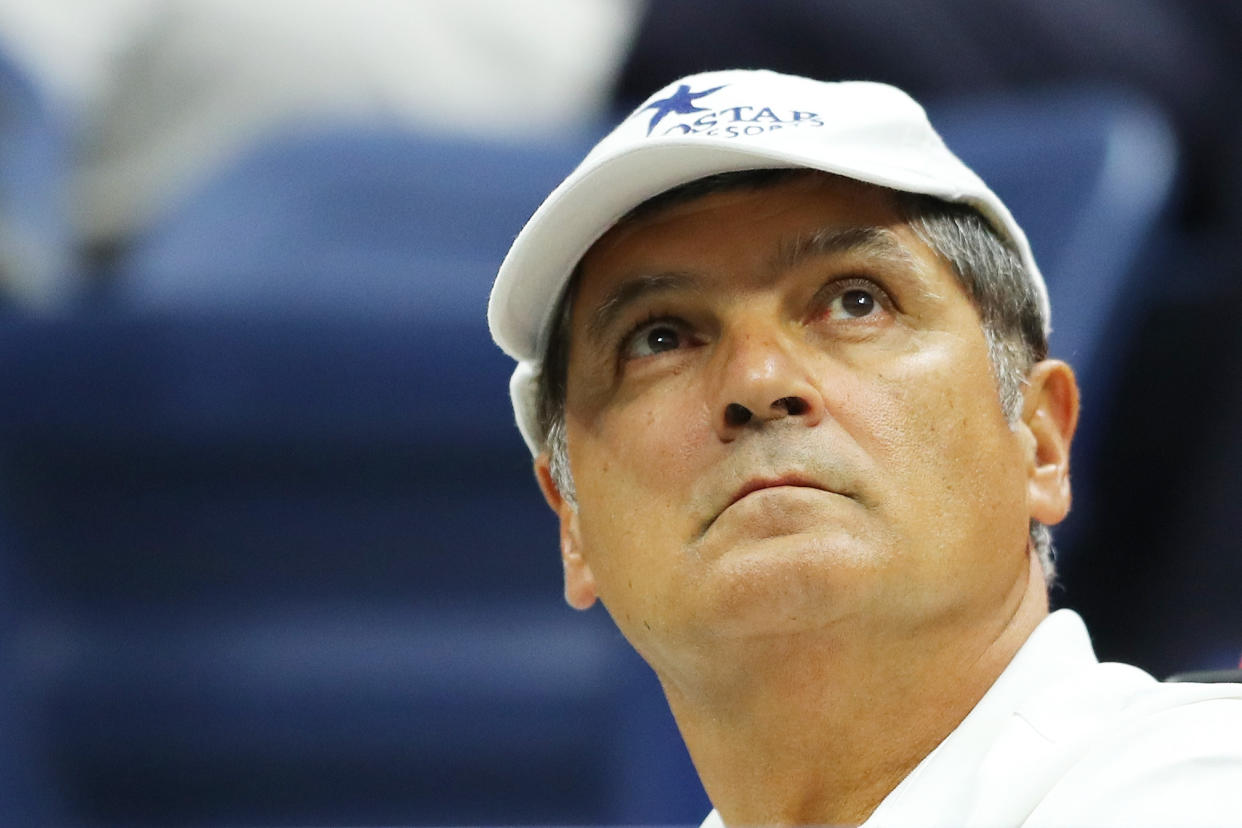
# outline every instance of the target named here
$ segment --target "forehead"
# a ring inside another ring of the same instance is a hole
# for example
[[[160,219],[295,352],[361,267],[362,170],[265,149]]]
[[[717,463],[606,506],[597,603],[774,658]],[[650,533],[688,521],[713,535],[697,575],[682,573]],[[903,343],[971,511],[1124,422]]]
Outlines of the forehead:
[[[766,169],[723,174],[683,185],[649,199],[632,210],[596,241],[583,257],[583,264],[630,235],[692,215],[721,208],[737,202],[760,203],[770,207],[791,207],[800,202],[816,202],[822,207],[839,206],[843,215],[869,213],[877,206],[889,208],[895,218],[897,211],[896,194],[890,190],[819,171],[799,169]]]
[[[615,299],[617,283],[639,283],[674,286],[679,269],[736,264],[738,270],[761,261],[772,271],[808,253],[850,253],[916,264],[940,259],[908,226],[894,191],[820,172],[797,170],[764,170],[775,175],[767,180],[743,175],[736,184],[714,182],[705,192],[699,182],[652,199],[615,225],[590,248],[578,265],[572,301],[579,311]]]

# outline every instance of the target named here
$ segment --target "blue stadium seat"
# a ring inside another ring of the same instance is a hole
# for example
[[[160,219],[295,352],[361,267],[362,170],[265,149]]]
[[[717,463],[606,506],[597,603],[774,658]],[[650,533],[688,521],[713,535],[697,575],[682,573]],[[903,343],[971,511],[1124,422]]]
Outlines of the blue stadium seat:
[[[39,735],[42,730],[43,714],[22,669],[24,640],[23,626],[32,602],[16,551],[17,547],[6,523],[0,519],[0,732],[5,736],[0,751],[0,825],[45,825],[53,819],[53,802],[55,798]]]
[[[68,207],[68,135],[60,114],[34,82],[9,55],[0,50],[0,300],[42,310],[59,308],[76,297],[80,287]]]
[[[430,136],[397,129],[321,126],[278,135],[256,146],[172,210],[134,243],[119,265],[115,302],[127,309],[205,308],[288,311],[330,309],[333,313],[451,315],[474,319],[512,238],[546,193],[570,170],[592,137],[583,133],[539,144],[488,143],[451,136]],[[467,279],[455,264],[464,262],[473,269]]]

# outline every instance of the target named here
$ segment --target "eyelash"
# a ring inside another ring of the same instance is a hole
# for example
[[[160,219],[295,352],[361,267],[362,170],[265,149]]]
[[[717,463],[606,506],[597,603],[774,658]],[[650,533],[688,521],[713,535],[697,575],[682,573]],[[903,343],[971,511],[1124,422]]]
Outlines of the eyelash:
[[[898,309],[890,294],[873,279],[859,276],[849,276],[829,281],[817,293],[818,315],[822,315],[831,305],[835,301],[851,290],[863,290],[873,296],[880,307],[886,311],[894,314]]]
[[[652,311],[648,313],[629,328],[618,340],[617,351],[619,357],[623,359],[626,352],[634,341],[636,335],[642,330],[659,322],[663,322],[674,328],[684,328],[685,324],[679,317],[665,312]]]

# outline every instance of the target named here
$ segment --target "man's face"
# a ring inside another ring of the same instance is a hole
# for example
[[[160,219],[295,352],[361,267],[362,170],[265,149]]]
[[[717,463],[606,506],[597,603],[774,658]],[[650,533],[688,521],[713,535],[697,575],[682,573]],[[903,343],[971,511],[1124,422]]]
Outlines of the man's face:
[[[826,176],[806,176],[761,189],[720,192],[620,226],[598,241],[584,258],[572,312],[565,425],[578,508],[560,504],[568,593],[579,606],[599,595],[628,639],[658,670],[731,639],[825,629],[834,626],[908,636],[928,626],[984,617],[1027,577],[1028,483],[1034,450],[1028,429],[1011,427],[1003,412],[977,313],[947,265],[905,224],[885,190]]]

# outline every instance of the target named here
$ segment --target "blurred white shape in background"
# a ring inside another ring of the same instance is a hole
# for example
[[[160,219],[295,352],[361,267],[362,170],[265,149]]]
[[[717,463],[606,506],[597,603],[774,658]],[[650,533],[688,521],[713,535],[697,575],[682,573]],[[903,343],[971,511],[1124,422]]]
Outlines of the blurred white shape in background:
[[[640,0],[184,0],[0,0],[0,42],[42,85],[64,114],[71,130],[71,202],[77,238],[86,245],[122,244],[184,192],[263,134],[302,123],[349,120],[367,123],[407,123],[415,127],[505,138],[531,138],[592,123],[600,114],[639,20]]]

